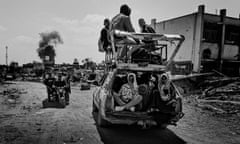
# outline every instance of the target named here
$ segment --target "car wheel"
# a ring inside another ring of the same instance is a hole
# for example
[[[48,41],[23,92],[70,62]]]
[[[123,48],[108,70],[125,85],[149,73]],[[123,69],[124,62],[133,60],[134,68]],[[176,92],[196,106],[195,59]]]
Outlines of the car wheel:
[[[63,109],[64,107],[65,109],[66,103],[65,98],[63,99],[59,98],[59,103]]]
[[[156,126],[160,129],[166,129],[168,125],[166,124],[159,124]]]

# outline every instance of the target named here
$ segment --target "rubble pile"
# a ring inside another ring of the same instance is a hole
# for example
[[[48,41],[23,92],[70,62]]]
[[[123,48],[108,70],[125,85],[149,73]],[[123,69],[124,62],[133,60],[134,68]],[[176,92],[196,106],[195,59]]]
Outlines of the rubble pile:
[[[209,110],[215,111],[219,113],[237,114],[240,113],[240,79],[238,78],[232,78],[224,77],[222,78],[213,78],[213,80],[208,80],[208,81],[204,83],[204,87],[203,94],[198,96],[197,98],[198,106]]]
[[[27,93],[24,89],[12,88],[11,89],[7,89],[1,92],[0,93],[2,95],[6,97],[5,103],[8,104],[15,104],[17,103],[17,99],[19,98],[21,94],[25,94]]]

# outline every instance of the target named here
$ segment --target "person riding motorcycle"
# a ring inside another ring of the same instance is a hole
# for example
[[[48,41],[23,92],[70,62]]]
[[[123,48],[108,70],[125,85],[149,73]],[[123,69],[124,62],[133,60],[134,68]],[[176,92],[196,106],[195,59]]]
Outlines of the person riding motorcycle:
[[[65,98],[67,106],[69,103],[69,96],[71,93],[71,89],[70,80],[70,76],[68,73],[65,79],[66,83],[66,97]]]
[[[63,79],[62,74],[58,74],[57,79],[54,83],[54,85],[58,91],[61,87],[62,88],[65,90],[66,86],[67,85],[65,80]],[[57,98],[58,100],[58,97]]]
[[[54,87],[55,79],[51,74],[47,73],[45,76],[45,78],[43,82],[46,86],[47,88],[48,101],[52,101],[51,96],[52,96],[54,91]]]

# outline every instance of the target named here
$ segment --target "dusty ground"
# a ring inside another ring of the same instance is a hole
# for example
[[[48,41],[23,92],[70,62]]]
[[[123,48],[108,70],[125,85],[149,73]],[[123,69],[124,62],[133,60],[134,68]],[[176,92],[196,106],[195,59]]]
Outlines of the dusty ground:
[[[81,143],[92,144],[101,143],[93,120],[90,112],[91,110],[91,98],[90,91],[86,91],[82,92],[78,89],[74,88],[72,90],[73,92],[71,101],[70,106],[64,109],[58,109],[52,108],[42,109],[42,100],[46,98],[46,93],[45,86],[41,84],[37,83],[23,82],[17,82],[16,84],[4,85],[1,90],[8,88],[15,87],[22,89],[28,92],[20,96],[17,100],[17,104],[12,104],[6,103],[6,97],[0,94],[0,102],[2,103],[0,109],[0,143],[14,143],[25,144],[29,143],[50,144],[54,143],[58,144],[69,143]]]
[[[184,98],[184,109],[185,117],[180,120],[177,127],[171,126],[164,130],[158,129],[141,130],[140,128],[132,126],[113,126],[109,128],[101,128],[95,125],[91,112],[92,96],[91,97],[92,90],[88,91],[80,91],[78,87],[72,87],[72,93],[70,103],[71,104],[64,109],[50,108],[42,109],[42,100],[46,98],[46,93],[45,86],[39,83],[23,82],[15,82],[11,84],[0,85],[0,143],[35,144],[64,144],[64,143],[68,144],[72,143],[95,144],[101,143],[114,144],[140,143],[144,144],[149,143],[208,143],[216,144],[223,143],[240,143],[240,115],[236,114],[232,115],[222,115],[203,110],[197,107],[192,103],[190,98]],[[21,94],[18,96],[8,96],[3,94],[3,90],[17,88],[21,90]]]

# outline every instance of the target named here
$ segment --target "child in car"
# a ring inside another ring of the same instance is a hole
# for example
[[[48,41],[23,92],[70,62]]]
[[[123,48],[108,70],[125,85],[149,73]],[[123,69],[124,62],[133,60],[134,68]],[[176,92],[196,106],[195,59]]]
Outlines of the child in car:
[[[114,97],[116,101],[119,106],[117,106],[115,107],[115,111],[121,111],[126,110],[135,111],[136,107],[138,107],[142,100],[142,96],[138,94],[138,87],[136,79],[136,75],[133,73],[129,73],[127,77],[127,81],[129,81],[123,85],[122,86],[119,92],[114,94]]]

